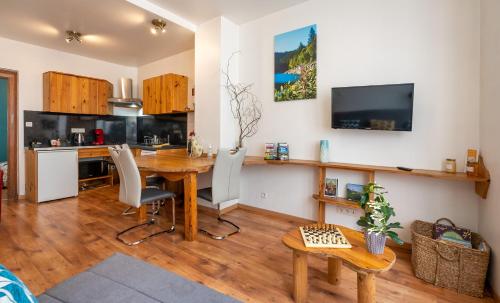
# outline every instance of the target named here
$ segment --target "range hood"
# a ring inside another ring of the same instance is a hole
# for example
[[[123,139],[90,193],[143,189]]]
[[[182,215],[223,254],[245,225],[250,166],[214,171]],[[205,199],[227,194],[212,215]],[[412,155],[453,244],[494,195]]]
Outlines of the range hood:
[[[128,78],[120,78],[119,83],[119,98],[109,98],[107,103],[111,103],[114,106],[130,108],[138,108],[136,109],[142,108],[143,103],[141,99],[132,97],[132,79]]]

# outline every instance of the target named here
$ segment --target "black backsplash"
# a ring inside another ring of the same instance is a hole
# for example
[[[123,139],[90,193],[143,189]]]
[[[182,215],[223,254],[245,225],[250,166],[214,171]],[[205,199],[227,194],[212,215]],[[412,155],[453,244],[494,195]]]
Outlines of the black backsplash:
[[[40,142],[45,146],[49,146],[51,139],[61,138],[63,145],[71,145],[71,128],[85,128],[85,145],[91,145],[94,140],[93,130],[98,129],[103,129],[105,138],[105,144],[121,144],[125,143],[132,144],[143,143],[143,136],[149,136],[156,135],[162,138],[170,137],[171,144],[182,145],[186,145],[187,129],[187,114],[180,114],[136,117],[132,116],[109,116],[66,114],[53,113],[34,111],[24,111],[24,146],[28,148],[34,139]],[[32,127],[26,127],[26,122],[32,122]]]
[[[137,137],[140,143],[145,138],[143,137],[156,135],[160,138],[165,139],[169,138],[172,145],[186,145],[187,139],[187,114],[172,114],[170,115],[145,116],[137,117]]]

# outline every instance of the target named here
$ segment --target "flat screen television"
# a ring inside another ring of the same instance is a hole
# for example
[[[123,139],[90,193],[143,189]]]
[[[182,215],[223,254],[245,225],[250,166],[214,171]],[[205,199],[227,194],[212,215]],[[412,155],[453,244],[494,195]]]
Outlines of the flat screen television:
[[[401,131],[412,131],[412,125],[413,102],[414,90],[414,83],[399,84],[332,88],[332,128],[337,129],[355,129],[378,130]]]

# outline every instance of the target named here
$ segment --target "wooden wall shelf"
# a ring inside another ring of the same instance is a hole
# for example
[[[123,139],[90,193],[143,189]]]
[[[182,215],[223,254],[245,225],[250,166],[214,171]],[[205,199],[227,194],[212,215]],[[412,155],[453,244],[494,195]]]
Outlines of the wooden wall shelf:
[[[328,196],[321,197],[317,194],[313,194],[313,199],[323,202],[327,204],[335,205],[337,206],[349,208],[359,209],[361,208],[359,204],[357,202],[349,200],[345,198],[339,197],[326,197]]]
[[[441,171],[434,170],[414,169],[411,171],[406,171],[400,170],[395,167],[369,165],[333,162],[323,163],[318,161],[310,160],[303,160],[291,159],[287,161],[271,160],[265,160],[261,157],[250,156],[245,158],[245,165],[295,165],[306,166],[329,169],[336,169],[363,172],[366,173],[387,173],[413,176],[428,177],[439,179],[466,182],[472,182],[476,183],[476,193],[483,198],[486,198],[487,193],[490,181],[490,175],[484,164],[482,157],[480,157],[479,176],[476,177],[470,176],[464,173],[448,173]]]
[[[484,164],[483,158],[479,156],[479,176],[475,177],[462,173],[450,173],[434,170],[413,169],[412,171],[406,171],[393,167],[369,165],[333,162],[325,163],[312,160],[305,160],[291,159],[286,161],[272,160],[266,160],[261,157],[251,156],[247,156],[243,165],[297,165],[317,168],[319,172],[319,184],[318,193],[312,196],[318,203],[318,216],[317,223],[325,223],[325,208],[326,204],[349,208],[360,208],[359,204],[355,203],[344,198],[339,198],[327,197],[324,195],[325,185],[326,169],[334,169],[354,171],[368,174],[368,183],[375,182],[375,177],[376,173],[386,173],[412,176],[427,177],[438,179],[465,182],[475,182],[475,191],[481,198],[486,199],[490,183],[490,175]]]

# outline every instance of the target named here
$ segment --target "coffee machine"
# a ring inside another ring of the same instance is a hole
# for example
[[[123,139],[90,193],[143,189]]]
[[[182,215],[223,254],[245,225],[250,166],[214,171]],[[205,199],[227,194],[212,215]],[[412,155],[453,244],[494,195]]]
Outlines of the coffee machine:
[[[105,140],[104,139],[104,133],[102,129],[95,129],[94,132],[95,141],[92,143],[95,145],[103,145]]]

